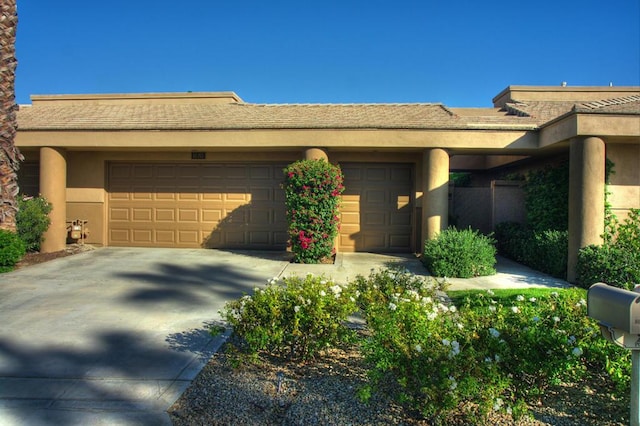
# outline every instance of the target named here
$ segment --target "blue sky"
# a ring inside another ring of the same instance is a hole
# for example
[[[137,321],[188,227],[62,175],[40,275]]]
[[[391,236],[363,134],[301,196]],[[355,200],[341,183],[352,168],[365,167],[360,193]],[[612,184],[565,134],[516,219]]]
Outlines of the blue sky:
[[[589,85],[640,85],[640,4],[639,0],[491,1],[320,0],[316,1],[183,0],[179,2],[164,0],[18,0],[18,12],[16,96],[18,103],[30,103],[30,94],[216,91],[233,91],[249,103],[278,103],[441,102],[450,106],[491,106],[491,99],[509,85]]]

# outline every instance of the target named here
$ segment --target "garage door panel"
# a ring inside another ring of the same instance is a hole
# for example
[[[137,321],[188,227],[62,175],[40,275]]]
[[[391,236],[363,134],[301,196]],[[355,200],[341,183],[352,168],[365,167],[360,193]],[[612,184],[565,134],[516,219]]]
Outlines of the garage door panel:
[[[241,247],[246,245],[245,238],[245,233],[242,231],[230,231],[225,233],[224,238],[224,244],[228,247]]]
[[[152,229],[133,229],[132,236],[132,243],[137,244],[145,244],[154,242],[153,236],[154,232]]]
[[[359,225],[360,221],[360,213],[356,211],[354,212],[348,212],[342,211],[341,218],[341,223],[344,228],[344,226],[355,225]]]
[[[201,166],[203,179],[203,183],[205,183],[212,179],[217,180],[221,179],[225,177],[225,167],[221,164],[206,164]]]
[[[251,195],[251,199],[253,203],[260,202],[271,202],[273,199],[273,192],[272,188],[262,188],[252,188]]]
[[[389,247],[394,251],[400,251],[411,245],[410,237],[404,234],[396,235],[389,235]]]
[[[137,222],[150,222],[152,221],[153,211],[151,208],[136,208],[132,209],[132,221]]]
[[[387,214],[383,211],[379,212],[374,212],[366,213],[362,214],[364,220],[360,227],[363,227],[371,228],[374,227],[376,228],[387,225]]]
[[[187,245],[191,246],[194,245],[198,245],[200,240],[200,232],[197,230],[179,230],[178,233],[178,243],[182,245]]]
[[[178,220],[181,222],[190,222],[197,223],[199,220],[199,210],[197,209],[187,209],[179,208],[178,211]]]
[[[380,203],[382,204],[386,202],[387,195],[387,191],[384,189],[369,189],[364,191],[364,197],[362,197],[366,203]]]
[[[399,212],[396,214],[390,215],[390,219],[389,224],[393,227],[410,227],[411,225],[412,216],[410,212]]]
[[[207,188],[203,188],[203,190],[202,199],[206,201],[222,201],[223,199],[223,191],[219,188],[212,189]]]
[[[111,208],[109,212],[109,217],[110,221],[129,221],[130,219],[130,209],[126,208]]]
[[[176,166],[172,165],[158,165],[156,170],[156,178],[161,179],[174,179],[177,177],[176,172]]]
[[[159,188],[158,193],[157,191],[154,195],[155,200],[164,201],[172,201],[176,199],[175,189],[173,188],[168,188],[162,187],[164,188]]]
[[[396,182],[404,182],[412,180],[412,171],[410,168],[402,167],[392,167],[390,170],[390,180]]]
[[[155,210],[154,208],[155,214],[155,221],[162,222],[174,222],[176,218],[176,214],[174,209],[160,208],[156,208]]]
[[[149,179],[153,178],[154,174],[154,167],[151,165],[135,165],[134,164],[131,178],[132,177],[136,179],[145,179],[145,178]]]
[[[271,210],[267,209],[260,209],[253,207],[248,213],[248,221],[256,226],[261,226],[259,225],[268,226],[273,223],[272,219]]]
[[[388,168],[384,167],[368,167],[365,174],[366,180],[371,182],[380,181],[387,181]]]
[[[266,166],[249,166],[249,178],[253,180],[271,180],[274,178],[273,174],[274,168],[264,165]]]
[[[153,199],[154,198],[150,188],[138,188],[136,191],[131,193],[131,199],[134,201],[140,200],[144,201],[148,201]]]
[[[196,180],[200,177],[201,173],[201,167],[194,165],[178,165],[173,168],[177,168],[177,176],[180,180],[185,182],[190,181]]]
[[[228,166],[225,173],[224,178],[227,180],[246,180],[248,177],[247,166]]]
[[[386,239],[388,235],[376,232],[364,232],[361,237],[363,245],[367,247],[373,251],[383,251],[388,248],[387,240]]]
[[[199,195],[197,191],[197,188],[181,188],[181,192],[186,190],[190,192],[182,192],[178,193],[178,197],[177,197],[179,201],[195,201],[199,200]],[[188,190],[190,189],[191,191]]]
[[[201,213],[202,215],[202,222],[212,223],[216,223],[220,221],[222,217],[223,213],[222,210],[218,209],[213,210],[207,209],[203,209]]]
[[[271,233],[268,231],[253,231],[249,233],[249,245],[269,245],[271,242]]]
[[[350,182],[356,182],[363,181],[363,175],[365,170],[360,166],[355,166],[341,165],[341,169],[345,178],[347,175]]]
[[[129,230],[125,229],[111,229],[109,233],[109,241],[117,243],[126,244],[130,243],[131,239],[130,237]]]
[[[225,200],[233,202],[249,202],[251,199],[251,194],[249,194],[247,188],[241,188],[235,187],[233,188],[229,188],[224,196]]]

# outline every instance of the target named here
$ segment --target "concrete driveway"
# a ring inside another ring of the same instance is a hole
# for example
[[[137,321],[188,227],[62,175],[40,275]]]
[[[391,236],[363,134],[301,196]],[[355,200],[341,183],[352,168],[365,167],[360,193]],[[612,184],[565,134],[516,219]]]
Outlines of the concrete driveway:
[[[154,425],[171,424],[165,411],[182,393],[222,342],[222,338],[212,339],[207,332],[207,323],[216,321],[225,302],[266,284],[267,279],[281,274],[288,264],[285,254],[264,252],[246,254],[212,250],[103,248],[0,275],[0,425],[112,425],[117,424]]]

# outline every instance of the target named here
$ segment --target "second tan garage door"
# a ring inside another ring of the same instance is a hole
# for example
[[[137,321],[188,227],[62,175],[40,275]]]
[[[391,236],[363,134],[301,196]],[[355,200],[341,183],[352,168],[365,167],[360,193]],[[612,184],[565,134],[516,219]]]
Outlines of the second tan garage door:
[[[192,247],[265,249],[285,250],[287,239],[284,194],[280,186],[284,164],[263,163],[249,164],[217,164],[111,163],[109,167],[108,244],[114,246]]]
[[[339,240],[339,250],[344,252],[355,251],[364,251],[384,253],[411,251],[412,214],[411,202],[413,183],[413,166],[409,164],[342,163],[341,166],[344,176],[345,191],[343,195],[342,212],[342,222]]]

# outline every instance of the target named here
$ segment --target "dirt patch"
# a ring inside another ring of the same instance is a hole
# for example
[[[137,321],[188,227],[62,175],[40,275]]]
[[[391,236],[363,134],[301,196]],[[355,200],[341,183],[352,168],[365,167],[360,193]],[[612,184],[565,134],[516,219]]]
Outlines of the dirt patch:
[[[73,255],[83,252],[93,250],[93,246],[85,244],[68,244],[64,250],[48,253],[35,252],[33,253],[27,253],[20,262],[15,265],[15,270],[29,266],[46,262],[56,259]]]
[[[246,364],[236,368],[227,353],[230,344],[226,344],[212,358],[185,392],[168,411],[174,426],[209,425],[258,425],[265,426],[288,425],[378,425],[429,426],[433,424],[418,414],[396,403],[390,396],[394,392],[392,383],[385,385],[366,404],[357,397],[358,391],[367,381],[367,365],[357,347],[330,348],[325,355],[309,363],[291,363],[262,354],[256,364]],[[577,383],[563,384],[550,388],[538,403],[530,407],[531,415],[516,421],[503,413],[491,413],[485,424],[501,426],[623,426],[628,423],[628,402],[614,399],[604,377],[595,371],[588,379]],[[469,420],[460,413],[453,415],[444,422],[449,426],[468,426]],[[231,340],[238,339],[232,335]]]

